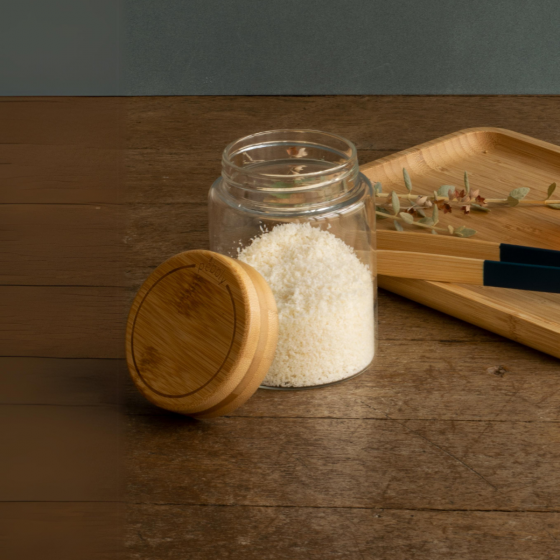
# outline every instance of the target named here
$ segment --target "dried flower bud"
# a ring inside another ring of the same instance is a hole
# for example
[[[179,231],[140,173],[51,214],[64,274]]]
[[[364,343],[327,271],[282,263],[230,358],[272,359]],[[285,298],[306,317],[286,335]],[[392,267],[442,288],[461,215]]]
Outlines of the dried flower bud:
[[[290,156],[298,158],[308,156],[306,148],[298,148],[294,146],[295,147],[291,147],[287,148],[287,152]]]
[[[444,200],[441,200],[437,201],[437,207],[441,210],[443,210],[444,214],[451,213],[452,213],[452,208],[450,204],[446,201]]]

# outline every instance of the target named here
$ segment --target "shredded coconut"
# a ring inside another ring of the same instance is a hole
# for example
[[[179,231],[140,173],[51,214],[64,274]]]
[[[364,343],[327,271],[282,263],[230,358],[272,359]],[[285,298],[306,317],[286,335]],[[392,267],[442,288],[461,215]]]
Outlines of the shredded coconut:
[[[355,374],[367,367],[373,358],[374,348],[373,285],[369,268],[359,260],[353,249],[331,233],[312,226],[308,223],[290,223],[280,225],[252,240],[251,244],[239,251],[238,258],[256,269],[265,278],[272,290],[277,304],[279,317],[279,337],[274,360],[263,383],[268,386],[287,387],[302,387],[334,382]]]

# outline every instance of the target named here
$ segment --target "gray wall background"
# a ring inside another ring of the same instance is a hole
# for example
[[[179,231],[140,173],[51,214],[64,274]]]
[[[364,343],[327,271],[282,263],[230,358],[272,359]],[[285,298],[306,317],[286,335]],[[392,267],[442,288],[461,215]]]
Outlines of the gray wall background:
[[[360,94],[560,94],[560,1],[554,0],[93,0],[0,0],[0,95],[259,95]]]
[[[119,93],[119,53],[121,52],[119,30],[123,23],[119,21],[120,2],[113,0],[0,0],[0,95],[115,95]]]

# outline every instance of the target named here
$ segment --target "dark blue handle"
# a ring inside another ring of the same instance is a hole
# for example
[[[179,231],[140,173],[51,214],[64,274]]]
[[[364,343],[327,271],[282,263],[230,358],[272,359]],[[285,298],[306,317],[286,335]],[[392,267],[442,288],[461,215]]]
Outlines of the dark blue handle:
[[[483,285],[489,286],[554,293],[560,293],[560,268],[549,266],[541,266],[529,264],[523,264],[507,262],[489,261],[484,261],[483,276]]]
[[[519,263],[534,265],[553,267],[560,267],[560,251],[514,245],[506,244],[500,244],[500,262]]]

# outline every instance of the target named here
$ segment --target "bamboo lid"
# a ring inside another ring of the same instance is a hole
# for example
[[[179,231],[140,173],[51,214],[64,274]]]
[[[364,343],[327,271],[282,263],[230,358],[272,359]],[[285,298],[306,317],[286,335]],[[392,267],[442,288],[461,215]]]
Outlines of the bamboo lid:
[[[255,269],[239,261],[210,251],[195,250],[178,254],[161,264],[144,282],[134,300],[128,317],[126,339],[126,352],[129,371],[139,391],[150,401],[160,407],[199,418],[209,418],[227,414],[243,404],[257,389],[265,377],[274,356],[278,333],[278,321],[275,300],[268,284]]]

